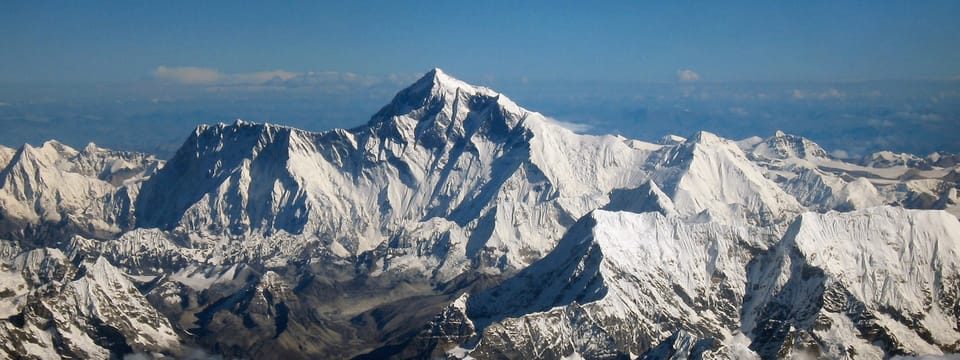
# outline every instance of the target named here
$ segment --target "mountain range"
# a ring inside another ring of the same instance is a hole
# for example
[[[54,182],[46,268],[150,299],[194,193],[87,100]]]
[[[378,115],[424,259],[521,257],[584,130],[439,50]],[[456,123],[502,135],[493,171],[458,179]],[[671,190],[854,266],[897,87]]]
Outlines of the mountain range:
[[[925,157],[881,152],[856,162],[840,161],[809,139],[782,133],[733,141],[702,130],[685,138],[671,134],[654,144],[617,136],[581,135],[543,114],[526,110],[494,90],[467,84],[435,68],[404,90],[359,128],[312,132],[279,125],[244,122],[197,126],[172,158],[103,149],[91,144],[80,151],[55,141],[0,150],[0,353],[9,358],[117,358],[129,355],[152,357],[351,358],[632,358],[655,359],[759,358],[880,358],[960,352],[960,156],[937,153]]]

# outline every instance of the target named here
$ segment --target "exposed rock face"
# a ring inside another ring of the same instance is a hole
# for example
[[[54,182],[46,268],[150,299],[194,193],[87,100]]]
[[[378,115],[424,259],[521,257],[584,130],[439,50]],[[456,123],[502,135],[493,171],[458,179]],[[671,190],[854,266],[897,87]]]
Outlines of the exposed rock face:
[[[177,354],[180,349],[180,339],[166,318],[158,313],[123,273],[102,258],[75,266],[57,249],[35,249],[21,254],[3,263],[4,286],[14,291],[13,309],[5,309],[7,320],[0,322],[0,336],[4,341],[1,349],[11,358],[27,354],[43,357],[68,356],[82,358],[105,358],[135,352]]]
[[[960,242],[956,234],[960,226],[951,216],[943,212],[907,210],[887,207],[842,214],[805,214],[798,218],[780,243],[763,259],[758,259],[751,268],[752,290],[746,303],[744,328],[755,335],[752,347],[765,357],[784,356],[793,352],[813,352],[827,357],[878,356],[885,354],[926,354],[957,351],[960,335],[957,329],[958,292],[957,285]]]

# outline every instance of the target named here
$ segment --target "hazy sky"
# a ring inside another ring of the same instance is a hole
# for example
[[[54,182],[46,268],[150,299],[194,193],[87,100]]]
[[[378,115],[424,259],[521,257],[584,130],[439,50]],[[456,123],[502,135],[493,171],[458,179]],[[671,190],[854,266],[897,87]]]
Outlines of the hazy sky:
[[[167,69],[194,68],[219,72],[192,74],[200,77],[282,70],[287,72],[330,71],[377,75],[421,73],[436,65],[467,79],[500,78],[541,80],[658,81],[698,78],[702,81],[824,81],[878,79],[948,79],[960,76],[960,1],[761,1],[563,2],[483,1],[476,2],[340,1],[306,1],[289,4],[230,1],[34,1],[0,0],[0,83],[124,82],[156,77],[161,66]]]
[[[960,151],[960,1],[625,1],[621,2],[445,1],[303,1],[278,3],[229,1],[42,1],[0,0],[0,144],[11,146],[57,139],[78,148],[91,141],[113,148],[172,154],[197,124],[244,120],[278,123],[316,131],[361,125],[396,93],[436,66],[460,79],[499,90],[523,106],[571,124],[584,133],[614,133],[652,142],[668,133],[687,135],[703,129],[731,138],[772,135],[777,129],[811,138],[832,151],[857,156],[884,149],[924,154],[934,151]]]

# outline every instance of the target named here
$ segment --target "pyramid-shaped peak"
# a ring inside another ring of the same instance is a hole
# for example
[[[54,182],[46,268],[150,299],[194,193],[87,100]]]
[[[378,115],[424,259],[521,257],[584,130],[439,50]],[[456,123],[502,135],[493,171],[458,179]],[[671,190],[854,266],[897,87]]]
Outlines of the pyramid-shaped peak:
[[[434,95],[441,95],[454,94],[458,91],[465,92],[471,94],[479,94],[489,96],[496,96],[500,94],[491,89],[479,86],[475,86],[451,76],[439,68],[434,68],[429,71],[408,89],[414,90],[418,93]],[[429,93],[424,91],[429,89]]]
[[[435,67],[425,73],[424,77],[428,77],[435,78],[439,76],[446,76],[450,77],[439,67]]]
[[[434,82],[455,81],[459,81],[448,74],[438,67],[435,67],[425,73],[421,80],[428,79]]]
[[[76,150],[66,145],[55,140],[47,140],[38,147],[25,143],[20,147],[18,151],[20,158],[38,160],[44,163],[51,164],[61,158],[68,158],[77,154]]]
[[[689,138],[689,141],[693,143],[706,144],[710,144],[719,143],[723,142],[723,139],[717,135],[710,132],[701,130],[699,131]]]
[[[810,157],[829,158],[829,156],[825,150],[817,144],[801,136],[786,133],[778,129],[774,135],[758,146],[754,150],[755,154],[762,155],[769,157],[782,159],[791,157],[804,158]]]
[[[658,140],[658,144],[665,145],[673,145],[682,143],[686,141],[687,139],[683,137],[673,134],[669,134],[662,137]]]
[[[83,148],[83,152],[89,153],[93,153],[99,150],[100,148],[94,142],[90,142]]]
[[[453,126],[454,132],[462,133],[462,122],[466,117],[466,113],[484,107],[495,106],[501,108],[503,113],[510,113],[508,129],[513,127],[526,112],[506,97],[495,91],[485,87],[472,85],[451,76],[439,68],[433,68],[413,84],[397,93],[391,102],[374,115],[368,124],[376,126],[384,122],[394,123],[393,116],[405,116],[419,123],[424,121],[425,127],[418,127],[418,132],[425,131],[426,127],[435,128],[429,132],[444,134]]]

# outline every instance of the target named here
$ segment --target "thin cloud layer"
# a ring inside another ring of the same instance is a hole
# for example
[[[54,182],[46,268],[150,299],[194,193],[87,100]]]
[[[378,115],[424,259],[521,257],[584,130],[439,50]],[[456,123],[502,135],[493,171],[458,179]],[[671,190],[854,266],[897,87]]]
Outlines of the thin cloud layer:
[[[258,72],[226,74],[215,69],[198,67],[172,67],[160,66],[152,73],[156,79],[163,81],[192,85],[250,85],[263,84],[272,81],[283,81],[288,80],[298,75],[292,72],[282,70],[262,71]]]
[[[299,75],[292,72],[281,70],[274,70],[272,71],[266,71],[247,73],[234,74],[229,77],[230,82],[240,84],[261,84],[273,81],[286,81]]]
[[[153,73],[154,77],[159,80],[187,84],[212,84],[218,82],[223,78],[223,74],[213,69],[197,67],[173,67],[159,66]]]
[[[380,85],[400,85],[413,82],[423,74],[392,74],[384,76],[365,75],[347,72],[335,72],[331,71],[317,72],[304,72],[300,73],[283,70],[277,70],[242,73],[224,73],[215,69],[199,67],[174,67],[160,66],[153,71],[154,79],[164,82],[185,85],[200,85],[213,89],[222,90],[235,89],[258,90],[320,87],[330,90],[357,88],[367,88]]]
[[[680,69],[682,70],[677,70],[676,74],[678,82],[695,82],[700,80],[700,75],[694,71],[689,69]]]
[[[834,88],[830,88],[825,90],[819,91],[815,90],[811,90],[793,89],[791,92],[791,96],[795,99],[801,100],[808,99],[822,100],[829,99],[836,99],[845,97],[847,95],[845,93]]]
[[[592,125],[582,123],[574,122],[562,121],[555,118],[550,117],[546,117],[547,120],[552,123],[567,129],[575,133],[587,133],[592,129]]]

